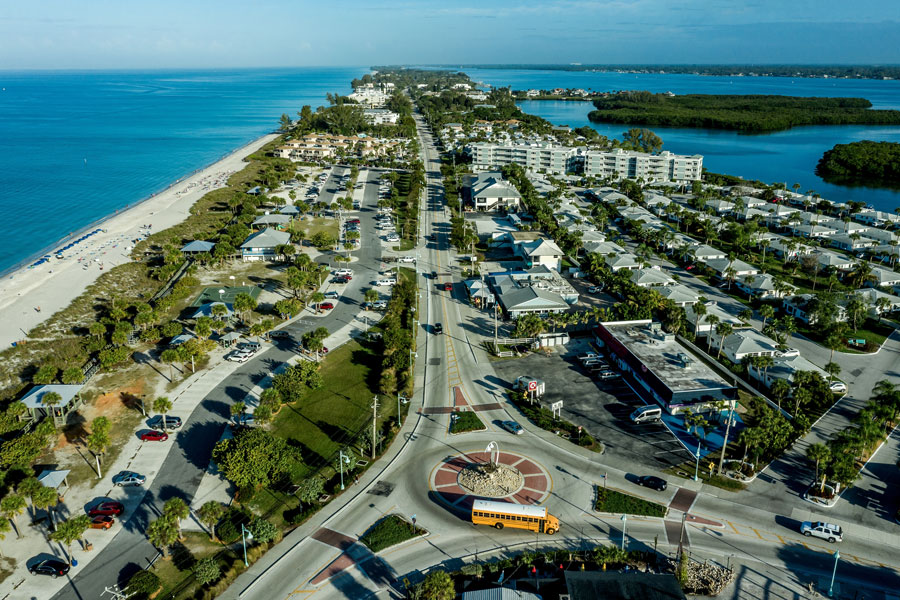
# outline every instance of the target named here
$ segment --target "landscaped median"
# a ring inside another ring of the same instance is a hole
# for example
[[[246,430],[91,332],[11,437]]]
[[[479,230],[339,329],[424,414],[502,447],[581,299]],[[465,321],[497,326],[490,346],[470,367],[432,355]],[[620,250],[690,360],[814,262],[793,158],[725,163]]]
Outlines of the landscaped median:
[[[663,505],[612,489],[603,488],[598,486],[596,490],[596,498],[593,509],[598,512],[656,517],[665,517],[668,508]]]
[[[423,536],[429,533],[424,529],[419,527],[397,515],[389,515],[379,521],[362,536],[359,541],[368,547],[373,553],[377,553],[387,548],[417,537]]]
[[[474,411],[459,411],[453,413],[451,418],[450,433],[454,434],[484,430],[486,427]]]
[[[513,404],[535,425],[541,428],[555,433],[586,449],[600,453],[604,453],[604,445],[578,426],[565,420],[556,418],[550,410],[542,407],[539,403],[535,403],[517,397],[518,392],[510,392],[509,397]]]

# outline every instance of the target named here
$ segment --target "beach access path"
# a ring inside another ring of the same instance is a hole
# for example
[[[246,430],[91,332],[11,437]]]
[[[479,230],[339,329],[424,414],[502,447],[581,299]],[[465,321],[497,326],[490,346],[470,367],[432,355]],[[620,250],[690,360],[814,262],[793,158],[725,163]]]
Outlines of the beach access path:
[[[174,183],[165,190],[130,208],[118,212],[95,227],[103,230],[66,251],[63,260],[53,257],[41,265],[31,268],[26,266],[0,279],[0,348],[8,348],[12,343],[27,340],[27,333],[59,311],[65,308],[102,274],[113,267],[132,260],[130,255],[136,240],[145,239],[150,233],[164,230],[185,220],[193,204],[209,191],[225,186],[230,175],[245,168],[244,159],[264,145],[277,138],[277,134],[268,134],[238,149],[210,166]]]

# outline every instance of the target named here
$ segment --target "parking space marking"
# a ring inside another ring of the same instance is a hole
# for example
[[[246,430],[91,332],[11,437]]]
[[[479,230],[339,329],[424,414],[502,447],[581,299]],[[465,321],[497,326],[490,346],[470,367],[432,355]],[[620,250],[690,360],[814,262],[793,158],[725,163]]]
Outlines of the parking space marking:
[[[743,535],[731,521],[726,521],[731,527],[736,534],[741,535]]]
[[[751,528],[753,532],[757,535],[758,538],[763,540],[765,539],[756,528]]]

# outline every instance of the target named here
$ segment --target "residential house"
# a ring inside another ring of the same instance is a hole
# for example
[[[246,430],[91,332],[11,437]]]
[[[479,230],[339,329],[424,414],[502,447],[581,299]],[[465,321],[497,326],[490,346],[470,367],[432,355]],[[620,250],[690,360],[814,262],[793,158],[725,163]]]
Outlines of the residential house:
[[[523,242],[515,244],[514,251],[521,256],[528,266],[534,266],[543,265],[558,271],[560,270],[564,253],[553,241],[545,239],[541,239],[528,242]]]
[[[631,281],[636,285],[640,287],[650,287],[675,285],[676,281],[670,276],[662,270],[655,268],[641,268],[632,271],[631,276]]]
[[[604,255],[604,260],[611,270],[614,272],[625,269],[629,269],[634,270],[642,267],[642,262],[634,255],[625,251],[624,253],[611,253]]]
[[[706,261],[706,266],[713,270],[718,278],[723,280],[729,278],[729,270],[733,271],[733,275],[737,278],[743,278],[749,275],[755,275],[759,273],[759,269],[753,265],[737,259],[732,261],[727,258],[717,258]]]
[[[773,359],[773,365],[767,368],[758,370],[753,368],[748,369],[749,375],[754,378],[763,383],[766,387],[771,388],[775,380],[783,380],[791,384],[796,374],[802,371],[809,371],[818,373],[823,379],[828,380],[830,376],[822,369],[805,358],[799,355],[788,357],[776,355]]]
[[[273,227],[277,229],[280,229],[292,222],[293,216],[286,214],[265,214],[252,221],[252,227],[259,228]]]
[[[678,306],[685,307],[696,303],[699,299],[699,295],[694,289],[682,284],[662,287],[657,290],[662,297],[672,301]]]
[[[734,209],[735,203],[721,199],[710,199],[705,202],[705,207],[712,209],[717,215],[724,215],[730,213]]]
[[[583,240],[583,248],[586,254],[595,253],[605,256],[611,254],[623,254],[629,252],[625,248],[612,241],[603,241]]]
[[[745,329],[734,332],[726,337],[722,342],[722,355],[726,357],[733,363],[740,363],[743,359],[758,356],[775,356],[778,352],[776,342],[755,329]],[[713,347],[717,350],[719,341],[718,336],[714,336]]]
[[[513,319],[525,314],[536,314],[543,315],[563,312],[569,309],[569,305],[558,294],[535,287],[521,287],[513,283],[509,285],[494,285],[498,303],[507,317]]]
[[[687,320],[690,324],[692,330],[696,331],[698,336],[704,336],[715,330],[715,326],[708,320],[710,316],[715,316],[719,323],[726,323],[731,325],[735,329],[748,327],[748,325],[716,303],[714,300],[704,303],[706,308],[706,312],[701,319],[698,327],[697,320],[698,316],[694,309],[694,305],[685,306],[685,311]]]
[[[274,260],[278,258],[276,254],[275,249],[279,246],[290,243],[290,235],[288,232],[280,231],[270,228],[266,228],[250,235],[243,243],[240,247],[243,261]]]
[[[816,306],[819,301],[818,297],[812,294],[798,294],[787,296],[782,299],[782,307],[786,314],[790,315],[805,323],[812,325],[816,324],[817,318],[815,314]],[[840,322],[847,320],[846,312],[842,304],[837,304],[837,313],[833,319]]]
[[[851,216],[853,219],[861,223],[878,227],[881,227],[888,223],[900,222],[900,216],[890,213],[870,209],[866,209],[852,215]]]
[[[503,178],[500,172],[485,172],[465,176],[463,182],[463,199],[466,204],[473,207],[477,211],[495,211],[499,210],[516,211],[520,208],[521,195],[513,184]]]
[[[736,287],[751,297],[762,300],[775,299],[794,292],[779,293],[775,290],[775,278],[770,274],[756,274],[738,278],[735,282]],[[792,291],[794,286],[789,286]]]
[[[890,287],[900,285],[900,276],[897,272],[879,267],[872,267],[871,272],[872,279],[866,283],[867,286],[882,287]]]
[[[724,259],[728,256],[725,252],[711,246],[702,243],[701,245],[686,249],[694,258],[697,262],[707,262],[714,259]]]
[[[374,125],[395,124],[398,122],[400,115],[392,111],[385,109],[363,109],[363,116],[366,122]]]
[[[795,223],[789,225],[788,228],[794,236],[808,238],[829,238],[838,233],[838,229],[828,225],[799,224]]]
[[[871,247],[874,243],[872,239],[863,237],[857,234],[840,233],[831,237],[829,241],[831,246],[842,250],[854,252],[861,249]]]
[[[777,256],[785,260],[793,260],[798,258],[803,255],[812,254],[817,248],[802,243],[797,240],[780,236],[776,238],[770,240],[767,252],[771,251]]]
[[[473,305],[479,307],[489,307],[494,305],[496,301],[495,295],[491,291],[488,284],[480,279],[471,279],[464,282],[469,298]]]
[[[895,311],[900,310],[900,297],[887,293],[875,288],[867,288],[854,293],[863,299],[869,306],[869,313],[871,317],[877,318],[881,315],[887,314]],[[876,304],[881,299],[887,301],[887,306],[880,310]]]
[[[840,254],[826,250],[820,250],[815,253],[817,262],[819,266],[820,270],[828,269],[843,270],[849,270],[857,263],[854,259],[846,255]]]

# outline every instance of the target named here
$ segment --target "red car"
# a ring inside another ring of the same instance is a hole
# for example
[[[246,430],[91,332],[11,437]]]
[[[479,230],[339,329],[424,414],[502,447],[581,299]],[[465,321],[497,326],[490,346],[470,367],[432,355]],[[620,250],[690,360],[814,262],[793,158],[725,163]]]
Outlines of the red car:
[[[319,304],[319,309],[324,310],[330,310],[334,308],[334,304],[330,302],[324,302]]]
[[[164,441],[168,440],[168,434],[164,432],[151,430],[145,432],[140,435],[140,439],[143,441]]]
[[[358,218],[352,218],[347,221],[347,223],[353,223],[358,224],[360,223],[360,219]]]
[[[108,515],[98,515],[91,518],[90,528],[95,529],[109,529],[114,524],[115,520],[114,516]]]
[[[88,515],[92,517],[101,516],[119,516],[124,510],[124,506],[122,503],[115,501],[105,501],[107,502],[102,502],[88,511]]]

